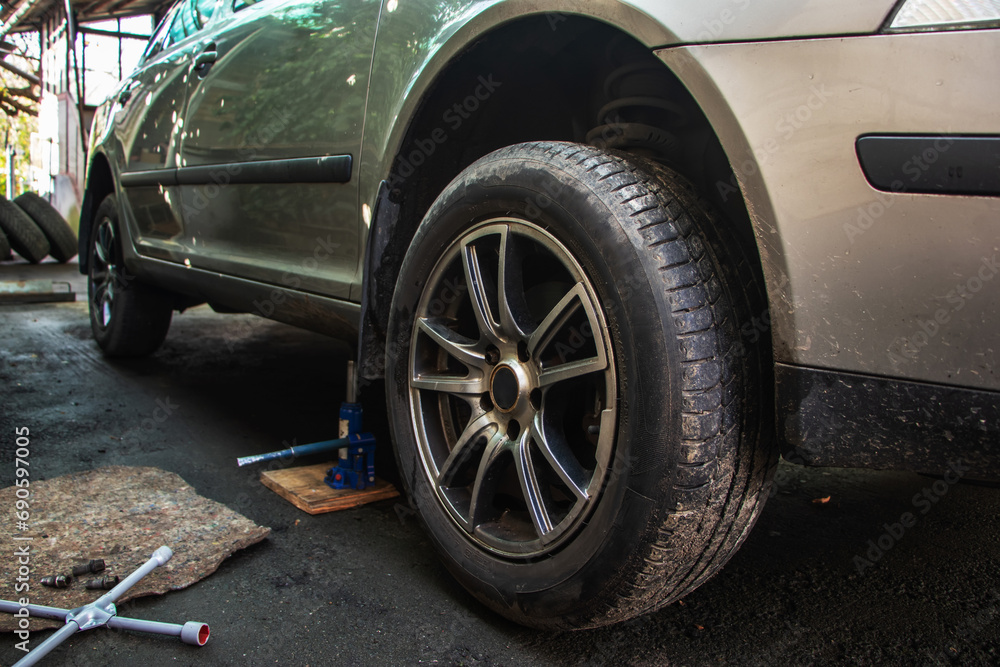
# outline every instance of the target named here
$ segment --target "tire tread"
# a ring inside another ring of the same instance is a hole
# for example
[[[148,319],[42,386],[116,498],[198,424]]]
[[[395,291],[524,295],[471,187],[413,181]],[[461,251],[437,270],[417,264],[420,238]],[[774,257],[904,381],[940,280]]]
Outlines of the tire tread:
[[[754,275],[746,247],[711,211],[710,205],[681,177],[663,166],[633,156],[618,155],[623,182],[609,192],[629,192],[619,203],[652,256],[668,250],[657,269],[685,357],[681,383],[682,395],[701,399],[682,401],[683,448],[699,454],[694,460],[682,461],[672,485],[671,498],[632,578],[624,577],[613,599],[587,618],[567,619],[566,628],[588,627],[650,611],[689,594],[721,567],[741,545],[760,512],[777,462],[776,448],[765,426],[762,433],[750,426],[767,420],[766,401],[754,393],[770,373],[770,350],[763,344],[743,355],[737,355],[739,329],[729,314],[735,310],[739,320],[747,320],[754,307],[767,308],[760,277]],[[663,555],[692,549],[697,542],[702,554],[696,558],[668,558]],[[718,274],[729,268],[729,295]],[[742,364],[745,380],[737,386],[735,365]],[[692,315],[707,312],[702,318],[697,329],[692,328]],[[560,153],[540,142],[538,148],[558,157]],[[688,536],[689,545],[676,546],[679,536]],[[697,224],[686,211],[696,211],[702,219]],[[738,404],[745,406],[740,424]],[[599,188],[603,178],[591,187]]]
[[[12,249],[22,257],[31,263],[36,264],[42,261],[50,252],[50,244],[43,233],[35,223],[18,205],[0,196],[0,228],[5,234]]]
[[[50,244],[49,254],[59,262],[64,263],[76,256],[78,244],[75,234],[61,214],[48,202],[48,201],[31,191],[23,193],[13,200],[38,227]]]

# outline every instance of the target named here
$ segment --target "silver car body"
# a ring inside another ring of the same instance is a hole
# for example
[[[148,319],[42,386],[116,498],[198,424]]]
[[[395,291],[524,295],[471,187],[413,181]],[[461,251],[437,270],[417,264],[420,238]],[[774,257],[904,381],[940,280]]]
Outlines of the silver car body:
[[[1000,197],[880,191],[868,182],[859,162],[856,141],[867,134],[941,136],[941,140],[899,167],[916,180],[933,164],[948,162],[952,136],[1000,135],[1000,31],[994,29],[889,33],[883,29],[897,2],[707,0],[699,3],[603,0],[364,1],[323,12],[323,2],[268,0],[236,13],[223,1],[207,28],[220,57],[203,81],[195,81],[193,62],[208,44],[200,36],[140,72],[122,86],[146,85],[147,105],[169,102],[176,115],[155,135],[114,100],[96,116],[90,155],[102,156],[123,199],[130,240],[125,261],[136,274],[203,300],[351,338],[366,328],[363,298],[373,279],[366,266],[380,222],[380,195],[410,148],[415,117],[457,59],[488,35],[526,18],[547,22],[554,36],[569,19],[588,18],[628,35],[653,53],[686,88],[725,151],[734,178],[699,184],[724,199],[742,199],[757,241],[771,308],[752,335],[771,336],[778,367],[829,371],[874,387],[884,380],[907,382],[902,410],[911,425],[923,399],[946,386],[980,391],[962,424],[996,413],[1000,346]],[[230,186],[226,172],[252,161],[350,155],[352,168],[345,183]],[[821,392],[800,387],[779,400],[779,435],[800,448],[811,431],[801,413],[822,404],[823,420],[836,419],[843,406],[827,384]],[[122,187],[122,172],[200,166],[219,172],[215,182]],[[824,443],[864,433],[865,415],[818,436],[806,462],[866,464],[867,454],[823,456]],[[291,98],[275,80],[260,79],[263,61],[278,58],[312,82]],[[240,124],[237,109],[250,90],[272,115]],[[455,94],[459,99],[489,85],[488,70]],[[941,402],[927,423],[945,423],[955,409]],[[318,13],[313,24],[292,21],[304,8]],[[886,445],[881,436],[870,443],[872,451]],[[333,30],[347,39],[321,40]],[[336,110],[317,120],[315,109]],[[314,46],[296,50],[296,39]]]

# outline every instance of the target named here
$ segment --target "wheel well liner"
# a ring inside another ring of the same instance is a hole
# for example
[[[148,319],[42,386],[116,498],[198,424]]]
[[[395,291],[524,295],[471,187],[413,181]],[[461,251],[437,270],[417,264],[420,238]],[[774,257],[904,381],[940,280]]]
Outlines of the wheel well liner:
[[[384,176],[374,207],[365,260],[358,355],[362,378],[382,378],[389,310],[399,268],[419,223],[439,193],[466,167],[493,150],[517,143],[543,140],[587,143],[609,149],[630,151],[669,165],[695,183],[760,259],[750,219],[743,198],[726,196],[715,184],[736,182],[730,162],[706,116],[685,86],[650,49],[611,25],[580,16],[565,16],[556,32],[543,15],[516,20],[484,34],[445,67],[423,97],[410,121],[389,173]]]
[[[113,176],[107,158],[101,153],[96,153],[91,162],[81,211],[78,240],[78,246],[79,268],[81,273],[87,274],[89,270],[89,260],[88,251],[92,226],[98,208],[105,197],[115,192]]]

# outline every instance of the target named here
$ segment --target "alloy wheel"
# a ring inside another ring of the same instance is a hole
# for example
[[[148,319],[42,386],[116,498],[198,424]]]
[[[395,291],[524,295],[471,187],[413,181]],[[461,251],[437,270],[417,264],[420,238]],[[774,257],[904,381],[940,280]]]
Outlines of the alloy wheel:
[[[526,220],[498,217],[467,230],[445,250],[425,286],[415,314],[409,368],[410,407],[422,468],[438,501],[473,542],[497,555],[520,559],[537,557],[565,545],[582,525],[599,500],[613,456],[617,416],[614,354],[598,296],[584,271],[564,245],[540,227]]]

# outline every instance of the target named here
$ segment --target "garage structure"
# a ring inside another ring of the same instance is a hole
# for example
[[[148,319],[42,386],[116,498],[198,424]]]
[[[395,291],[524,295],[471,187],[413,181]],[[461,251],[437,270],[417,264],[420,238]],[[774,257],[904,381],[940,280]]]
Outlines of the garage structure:
[[[38,131],[31,135],[29,183],[16,183],[16,193],[30,189],[47,198],[76,229],[83,195],[88,135],[94,112],[100,103],[135,66],[152,30],[172,4],[172,0],[21,0],[0,5],[0,64],[9,80],[20,82],[21,86],[6,85],[0,105],[5,113],[38,115]],[[8,151],[7,166],[9,172],[13,156]],[[10,38],[19,33],[25,36],[17,40]]]

